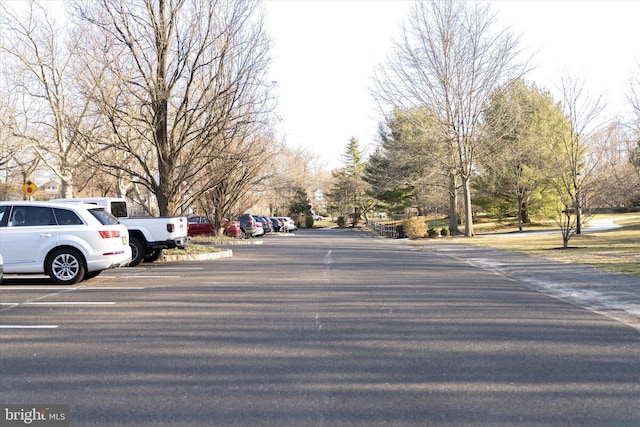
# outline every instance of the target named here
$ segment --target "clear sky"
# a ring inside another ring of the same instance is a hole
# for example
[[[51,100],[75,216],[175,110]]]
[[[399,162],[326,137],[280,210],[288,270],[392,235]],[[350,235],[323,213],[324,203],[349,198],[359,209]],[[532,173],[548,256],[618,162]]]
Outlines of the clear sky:
[[[320,154],[328,170],[342,166],[342,156],[351,137],[355,135],[364,151],[371,150],[376,142],[377,126],[381,119],[370,97],[371,77],[375,65],[384,61],[390,49],[392,37],[396,35],[413,2],[408,0],[267,0],[265,4],[269,32],[274,42],[272,80],[277,81],[280,123],[279,132],[289,145],[304,148]],[[521,35],[522,46],[530,50],[537,68],[527,76],[528,80],[554,92],[561,75],[565,69],[572,76],[584,79],[590,92],[596,95],[602,94],[609,102],[611,114],[623,113],[626,108],[624,91],[632,70],[640,71],[640,26],[637,21],[640,16],[640,1],[605,1],[500,0],[491,2],[502,24],[511,27],[513,32]]]

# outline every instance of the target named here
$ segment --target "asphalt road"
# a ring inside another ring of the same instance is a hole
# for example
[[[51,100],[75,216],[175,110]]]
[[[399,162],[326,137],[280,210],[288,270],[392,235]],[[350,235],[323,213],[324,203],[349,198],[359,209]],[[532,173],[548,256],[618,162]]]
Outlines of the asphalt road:
[[[535,290],[531,286],[436,251],[420,250],[353,230],[298,231],[294,236],[265,236],[263,245],[233,246],[234,258],[207,262],[144,264],[139,268],[113,270],[74,287],[62,288],[34,278],[7,279],[0,287],[0,404],[71,404],[71,426],[562,426],[640,426],[640,332],[635,328]]]

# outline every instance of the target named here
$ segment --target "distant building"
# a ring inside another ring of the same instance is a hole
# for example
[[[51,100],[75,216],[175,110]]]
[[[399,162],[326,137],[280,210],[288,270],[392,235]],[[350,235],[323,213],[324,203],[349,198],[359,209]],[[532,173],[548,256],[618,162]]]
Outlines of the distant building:
[[[61,189],[61,185],[58,181],[54,180],[50,180],[38,186],[37,198],[44,200],[48,200],[62,198]]]
[[[313,209],[316,214],[326,214],[326,203],[323,190],[321,188],[317,188],[313,193],[313,199],[311,202]]]

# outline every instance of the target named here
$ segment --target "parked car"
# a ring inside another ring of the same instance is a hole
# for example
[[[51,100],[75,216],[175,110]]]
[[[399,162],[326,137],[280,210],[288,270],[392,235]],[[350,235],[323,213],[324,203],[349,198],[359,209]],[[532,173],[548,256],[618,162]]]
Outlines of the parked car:
[[[0,283],[2,282],[3,276],[3,259],[1,253],[0,255]]]
[[[255,219],[249,214],[243,214],[236,219],[240,222],[241,234],[240,238],[248,238],[252,237],[257,230],[256,223]]]
[[[236,220],[232,221],[230,221],[225,229],[224,234],[228,237],[241,238],[242,236],[242,230],[240,225],[240,221]]]
[[[285,228],[280,230],[280,231],[285,232],[296,231],[297,227],[294,220],[292,218],[288,217],[277,217],[277,219],[281,220],[283,223],[283,228]]]
[[[129,243],[128,229],[102,207],[78,203],[32,202],[5,201],[0,203],[0,248],[11,248],[3,251],[4,274],[47,274],[55,283],[68,285],[97,276],[102,270],[127,265],[131,261],[132,253]]]
[[[212,225],[206,216],[198,215],[192,215],[187,218],[187,225],[188,235],[192,237],[200,235],[211,235],[215,232]]]
[[[263,236],[265,233],[263,223],[259,218],[259,217],[254,216],[255,222],[256,230],[253,235],[255,237]]]
[[[275,232],[279,232],[280,231],[283,224],[281,220],[277,218],[273,217],[269,219],[271,219],[273,227],[273,229]]]
[[[211,224],[207,217],[200,215],[194,215],[189,216],[187,219],[188,229],[188,234],[190,237],[202,235],[211,235],[216,234],[212,223]],[[229,221],[225,218],[222,224],[224,228],[224,235],[230,237],[241,237],[241,229],[239,221]]]
[[[272,222],[269,218],[262,216],[258,216],[254,215],[255,219],[262,222],[263,228],[265,234],[270,233],[273,231],[273,226]]]
[[[116,217],[128,230],[129,242],[132,252],[132,259],[128,266],[136,266],[142,262],[154,262],[161,256],[163,249],[184,248],[188,241],[187,221],[185,217],[130,217],[127,202],[124,198],[100,197],[93,198],[74,198],[53,200],[53,202],[70,203],[84,203],[103,207],[105,211]]]
[[[297,231],[298,229],[298,228],[295,221],[290,217],[285,217],[285,218],[288,222],[289,231]]]
[[[265,232],[269,233],[274,231],[273,228],[273,224],[272,220],[268,217],[263,217],[266,222],[266,227]]]

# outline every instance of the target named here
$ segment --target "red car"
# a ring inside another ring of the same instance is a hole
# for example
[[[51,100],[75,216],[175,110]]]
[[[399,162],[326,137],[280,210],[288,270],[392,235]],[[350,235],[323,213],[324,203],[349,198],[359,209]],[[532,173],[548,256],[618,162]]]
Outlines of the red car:
[[[209,221],[207,217],[199,215],[192,215],[187,218],[187,227],[189,236],[208,235],[214,234],[214,230],[212,225]]]
[[[189,236],[208,235],[212,235],[215,233],[212,225],[206,216],[198,215],[192,215],[187,218],[188,234]],[[241,234],[241,230],[239,221],[231,221],[225,220],[225,229],[224,234],[229,237],[239,237]]]
[[[228,222],[224,232],[227,237],[231,237],[238,238],[242,237],[242,230],[240,225],[240,221],[236,220]]]

